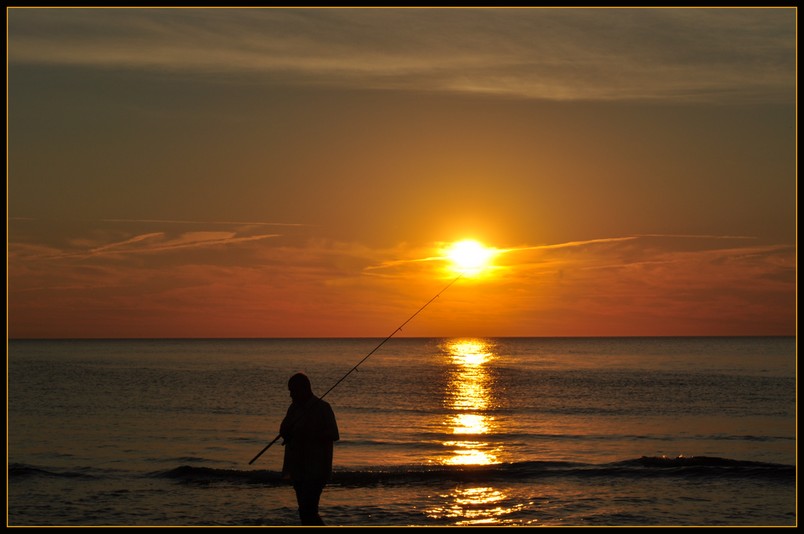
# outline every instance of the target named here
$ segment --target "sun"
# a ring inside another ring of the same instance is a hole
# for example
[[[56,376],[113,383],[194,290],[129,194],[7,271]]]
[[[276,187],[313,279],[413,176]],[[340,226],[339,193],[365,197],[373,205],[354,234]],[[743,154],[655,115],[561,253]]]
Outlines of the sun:
[[[473,275],[479,273],[489,266],[491,260],[496,254],[495,250],[487,247],[477,241],[470,239],[466,239],[454,243],[445,250],[445,256],[452,264],[452,269],[457,272],[468,275]]]

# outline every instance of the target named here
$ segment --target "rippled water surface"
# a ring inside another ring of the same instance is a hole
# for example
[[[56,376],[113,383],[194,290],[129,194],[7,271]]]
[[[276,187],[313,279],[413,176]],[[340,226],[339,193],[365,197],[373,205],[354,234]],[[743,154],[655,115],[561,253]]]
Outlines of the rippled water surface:
[[[388,342],[326,397],[337,414],[342,440],[336,444],[334,481],[323,493],[321,512],[328,523],[346,525],[458,525],[479,524],[558,525],[795,525],[795,338],[397,339]],[[278,480],[282,450],[278,443],[251,465],[247,463],[274,437],[289,402],[286,381],[293,372],[305,371],[321,395],[379,343],[373,339],[298,339],[294,340],[192,340],[10,341],[9,346],[9,525],[295,525],[297,521],[293,491]]]

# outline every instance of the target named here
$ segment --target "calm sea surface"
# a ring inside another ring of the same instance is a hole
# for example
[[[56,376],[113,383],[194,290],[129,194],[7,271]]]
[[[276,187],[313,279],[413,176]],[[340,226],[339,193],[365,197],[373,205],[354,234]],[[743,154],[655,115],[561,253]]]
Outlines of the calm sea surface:
[[[327,396],[338,419],[342,440],[336,444],[334,480],[322,496],[321,513],[328,524],[361,526],[442,525],[796,525],[796,339],[788,338],[605,338],[391,339]],[[281,340],[152,340],[10,341],[8,347],[8,525],[284,526],[298,524],[294,491],[279,480],[282,448],[278,442],[250,466],[248,462],[275,437],[288,404],[287,378],[299,370],[307,373],[320,396],[379,343],[377,339],[285,339]]]

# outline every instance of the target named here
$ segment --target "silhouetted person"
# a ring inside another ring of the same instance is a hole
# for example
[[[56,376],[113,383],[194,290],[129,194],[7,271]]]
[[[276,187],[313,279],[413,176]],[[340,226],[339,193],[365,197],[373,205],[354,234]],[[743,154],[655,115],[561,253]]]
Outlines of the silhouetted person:
[[[325,525],[318,513],[319,501],[324,487],[331,477],[332,471],[334,441],[339,441],[339,432],[335,416],[330,405],[313,394],[310,381],[306,375],[298,373],[289,378],[288,387],[292,401],[280,428],[280,433],[285,447],[283,467],[283,478],[292,482],[296,494],[300,518],[302,525]]]

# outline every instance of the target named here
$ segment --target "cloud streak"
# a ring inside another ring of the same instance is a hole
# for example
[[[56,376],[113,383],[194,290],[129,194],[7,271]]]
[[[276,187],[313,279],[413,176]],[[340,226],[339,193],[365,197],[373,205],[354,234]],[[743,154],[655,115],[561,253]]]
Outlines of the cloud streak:
[[[191,232],[185,233],[175,238],[166,238],[165,234],[160,232],[141,235],[118,243],[114,243],[90,250],[84,257],[89,257],[110,254],[134,254],[170,251],[189,248],[201,248],[226,245],[261,240],[280,236],[277,234],[270,234],[246,236],[238,236],[232,232],[206,232]]]
[[[265,234],[240,236],[233,232],[209,231],[187,232],[171,238],[164,232],[154,232],[136,235],[123,240],[90,247],[84,250],[71,250],[26,243],[10,243],[10,257],[17,259],[32,259],[37,258],[41,260],[76,259],[84,260],[104,256],[115,256],[160,253],[184,249],[198,249],[223,246],[263,240],[280,236],[282,234]],[[88,240],[78,240],[79,243],[86,243]]]
[[[149,223],[168,224],[191,225],[215,225],[238,226],[269,226],[292,227],[303,227],[311,225],[300,223],[266,222],[240,221],[204,221],[182,220],[156,219],[102,219],[102,222],[135,223]]]
[[[547,251],[561,249],[566,249],[625,242],[648,238],[667,238],[684,240],[688,239],[697,240],[749,240],[757,238],[746,236],[688,234],[640,234],[636,235],[590,239],[560,243],[536,245],[527,245],[497,249],[494,249],[494,257],[499,257],[505,254],[532,251]],[[366,266],[367,271],[398,267],[411,264],[448,261],[448,258],[442,255],[395,260],[388,260],[376,265]],[[443,249],[443,243],[438,246]]]
[[[122,336],[249,337],[272,336],[353,336],[380,335],[427,300],[444,282],[443,266],[433,261],[433,246],[375,249],[364,245],[323,240],[264,242],[268,235],[240,236],[224,232],[193,232],[171,236],[155,231],[87,247],[81,255],[54,255],[52,247],[13,244],[9,264],[9,303],[11,336],[80,336],[98,332]],[[429,311],[426,319],[406,329],[405,335],[700,335],[791,334],[795,323],[795,246],[735,246],[729,235],[713,240],[626,236],[511,248],[499,268],[488,277],[460,282]],[[223,254],[213,248],[230,243],[239,244]],[[375,276],[376,266],[393,265],[383,276]],[[397,257],[413,261],[393,263]]]
[[[167,71],[204,74],[223,73],[253,77],[272,83],[307,84],[362,88],[473,93],[554,100],[778,100],[793,102],[795,83],[795,10],[789,9],[290,9],[11,9],[8,18],[10,75],[15,65],[40,64]]]

